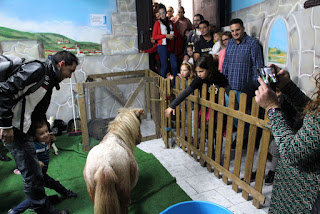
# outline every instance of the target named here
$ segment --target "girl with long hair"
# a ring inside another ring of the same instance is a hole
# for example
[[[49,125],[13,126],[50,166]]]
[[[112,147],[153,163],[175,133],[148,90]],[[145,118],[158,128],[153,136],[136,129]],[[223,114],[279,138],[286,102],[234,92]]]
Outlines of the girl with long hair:
[[[167,69],[168,65],[168,57],[170,58],[170,62],[171,66],[172,74],[175,77],[177,74],[177,59],[174,53],[168,50],[168,45],[169,47],[170,43],[174,42],[174,38],[180,36],[180,35],[176,29],[172,21],[170,21],[166,15],[166,12],[167,14],[166,8],[163,4],[159,4],[158,15],[159,13],[159,20],[155,22],[152,35],[153,39],[155,39],[158,45],[157,48],[158,53],[160,57],[161,66],[160,69],[160,75],[165,78],[166,78]]]
[[[165,116],[169,117],[171,113],[175,114],[175,107],[178,105],[190,95],[193,91],[197,89],[201,89],[203,84],[205,83],[209,88],[212,84],[213,85],[217,88],[221,87],[225,87],[228,85],[228,81],[226,77],[218,71],[216,67],[214,66],[213,59],[211,55],[204,55],[206,56],[202,56],[196,61],[195,68],[197,75],[197,76],[191,83],[170,105],[165,111]]]

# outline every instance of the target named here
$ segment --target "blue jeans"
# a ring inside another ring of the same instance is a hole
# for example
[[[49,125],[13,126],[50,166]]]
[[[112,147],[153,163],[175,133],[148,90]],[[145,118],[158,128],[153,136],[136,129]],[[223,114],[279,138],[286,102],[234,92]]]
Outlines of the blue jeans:
[[[170,59],[170,61],[172,71],[172,75],[175,77],[177,74],[178,69],[177,66],[177,59],[174,53],[168,52],[168,47],[164,45],[159,45],[158,44],[157,49],[160,59],[161,64],[160,71],[160,75],[165,78],[166,78],[168,63],[168,55]]]
[[[241,93],[243,93],[242,91],[234,90],[232,91],[235,91],[235,110],[239,110],[240,98]],[[249,128],[249,124],[245,123],[244,138],[245,142],[246,141],[248,140]],[[251,96],[249,97],[248,95],[247,100],[247,105],[246,107],[247,111],[246,111],[247,113],[251,112],[251,101],[252,97]],[[226,108],[227,106],[228,108],[229,101],[229,97],[226,92],[225,95]],[[238,119],[234,118],[234,125],[237,129],[238,125]]]
[[[32,205],[30,200],[28,198],[26,199],[17,206],[13,208],[13,211],[16,213],[22,213],[29,208],[31,208]]]
[[[47,171],[47,169],[42,169],[43,175],[45,187],[49,188],[54,190],[63,196],[65,196],[67,195],[68,191],[65,187],[60,184],[60,182],[55,180],[46,173]],[[27,198],[22,202],[20,204],[13,208],[13,212],[14,211],[18,213],[22,213],[27,209],[32,207],[32,205],[31,201]]]
[[[51,207],[46,197],[44,186],[44,181],[41,168],[38,161],[36,154],[32,137],[23,133],[18,130],[14,128],[14,142],[10,143],[6,143],[5,145],[12,155],[15,160],[17,167],[21,173],[23,178],[24,186],[24,190],[26,195],[32,206],[37,213],[48,213],[49,208]]]

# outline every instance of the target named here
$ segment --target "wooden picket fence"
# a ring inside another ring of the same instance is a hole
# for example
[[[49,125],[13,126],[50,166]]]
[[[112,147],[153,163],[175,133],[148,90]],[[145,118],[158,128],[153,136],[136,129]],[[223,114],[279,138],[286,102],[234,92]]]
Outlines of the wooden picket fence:
[[[253,98],[252,102],[251,115],[246,114],[247,95],[243,92],[240,97],[239,110],[234,110],[235,106],[235,91],[229,91],[229,106],[225,108],[225,91],[223,87],[218,90],[218,100],[215,100],[215,90],[214,86],[210,86],[210,97],[207,98],[207,86],[203,84],[201,98],[199,95],[199,90],[195,90],[193,95],[188,96],[186,100],[176,107],[175,123],[173,123],[171,118],[165,117],[164,112],[169,105],[172,94],[178,96],[186,87],[186,83],[185,79],[176,78],[175,89],[172,89],[170,80],[159,77],[159,83],[161,128],[160,132],[167,148],[171,146],[172,139],[174,139],[179,146],[203,166],[206,166],[208,171],[213,171],[214,175],[219,178],[221,176],[224,183],[228,184],[232,183],[232,188],[236,193],[242,188],[242,197],[249,201],[249,194],[253,199],[252,204],[258,208],[265,202],[265,197],[262,193],[263,181],[265,170],[270,139],[269,120],[266,113],[263,120],[258,118],[260,108]],[[258,157],[258,163],[254,187],[250,185],[251,176],[255,152],[255,148],[257,132],[260,127],[262,130],[262,136],[260,140],[260,145]],[[243,141],[245,126],[246,122],[249,126],[249,137],[246,152],[246,157],[243,181],[240,177],[240,171],[243,148]],[[235,150],[233,171],[230,171],[231,147],[233,140],[234,118],[238,119],[236,145]],[[206,115],[206,111],[209,111],[209,121],[206,122],[206,116],[197,117],[201,108],[201,115]],[[226,127],[226,134],[225,139],[223,136],[224,127]],[[194,117],[192,121],[192,110]],[[224,123],[224,117],[227,118]],[[192,126],[194,130],[192,135]]]
[[[148,140],[160,137],[163,138],[166,148],[172,147],[172,139],[174,139],[179,147],[190,155],[209,171],[214,173],[216,177],[221,178],[225,184],[232,184],[232,189],[236,192],[242,191],[242,196],[248,201],[250,196],[253,198],[252,204],[258,208],[265,202],[265,197],[262,193],[263,181],[270,138],[269,123],[266,113],[263,120],[258,118],[259,112],[259,107],[253,99],[252,103],[251,114],[245,114],[247,96],[243,93],[240,98],[239,110],[234,110],[235,102],[235,95],[234,91],[230,91],[229,96],[229,107],[225,107],[224,89],[220,88],[218,92],[218,100],[215,100],[215,90],[214,86],[210,86],[210,98],[206,97],[207,86],[203,85],[201,98],[199,95],[199,90],[197,90],[178,106],[176,108],[175,121],[165,116],[165,110],[169,105],[173,95],[178,96],[186,87],[186,83],[185,79],[176,78],[175,89],[172,88],[172,84],[169,79],[165,79],[149,70],[142,71],[132,71],[91,75],[88,78],[86,82],[77,84],[78,94],[78,99],[80,110],[83,145],[83,150],[91,150],[87,124],[89,119],[95,119],[95,101],[94,90],[98,87],[107,87],[124,107],[129,107],[141,89],[145,88],[145,113],[150,115],[156,126],[156,134],[145,138],[142,140]],[[259,128],[262,129],[262,136],[260,142],[260,147],[258,157],[258,163],[254,187],[250,185],[251,176],[253,163],[257,132]],[[240,172],[243,147],[243,138],[246,123],[249,124],[249,136],[246,153],[246,158],[244,172],[244,180],[240,179]],[[136,90],[128,100],[124,100],[118,92],[117,86],[123,84],[138,84]],[[238,119],[236,145],[234,158],[231,154],[231,147],[233,139],[234,118]],[[209,111],[209,120],[207,123],[204,116],[199,118],[198,114],[201,108],[201,115],[206,115],[206,111]],[[122,79],[110,80],[109,77],[121,77],[125,76],[129,78]],[[230,163],[232,157],[234,161],[233,171],[230,170]],[[226,126],[226,137],[223,137],[223,131]],[[224,123],[225,116],[227,118]]]

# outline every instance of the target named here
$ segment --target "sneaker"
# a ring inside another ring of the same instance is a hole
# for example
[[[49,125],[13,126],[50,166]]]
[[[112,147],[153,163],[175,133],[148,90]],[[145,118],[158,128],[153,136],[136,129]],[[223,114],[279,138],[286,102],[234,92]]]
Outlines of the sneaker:
[[[5,155],[0,153],[0,160],[3,161],[8,161],[13,160],[11,158]]]
[[[265,185],[267,185],[268,186],[273,184],[275,173],[275,171],[272,171],[270,169],[265,179]]]
[[[11,209],[6,213],[9,214],[19,214],[16,212],[12,209]]]
[[[76,198],[77,196],[78,195],[70,190],[67,190],[67,193],[63,195],[63,198]]]
[[[17,169],[16,169],[12,172],[17,175],[21,175],[21,172]]]

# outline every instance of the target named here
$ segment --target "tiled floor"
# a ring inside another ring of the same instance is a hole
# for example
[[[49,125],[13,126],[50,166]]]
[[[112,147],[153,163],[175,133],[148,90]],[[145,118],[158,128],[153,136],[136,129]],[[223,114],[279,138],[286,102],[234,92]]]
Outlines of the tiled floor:
[[[201,166],[201,165],[181,149],[176,146],[171,149],[165,149],[163,139],[158,139],[149,141],[143,142],[137,146],[144,151],[153,154],[171,174],[172,176],[176,177],[177,182],[184,191],[194,200],[198,200],[207,201],[219,204],[229,209],[233,212],[239,214],[264,214],[268,212],[272,186],[265,186],[263,189],[263,194],[267,197],[266,202],[260,209],[256,209],[252,204],[252,200],[247,201],[242,198],[242,193],[237,193],[232,190],[232,185],[226,185],[212,173],[208,172],[206,168]]]

